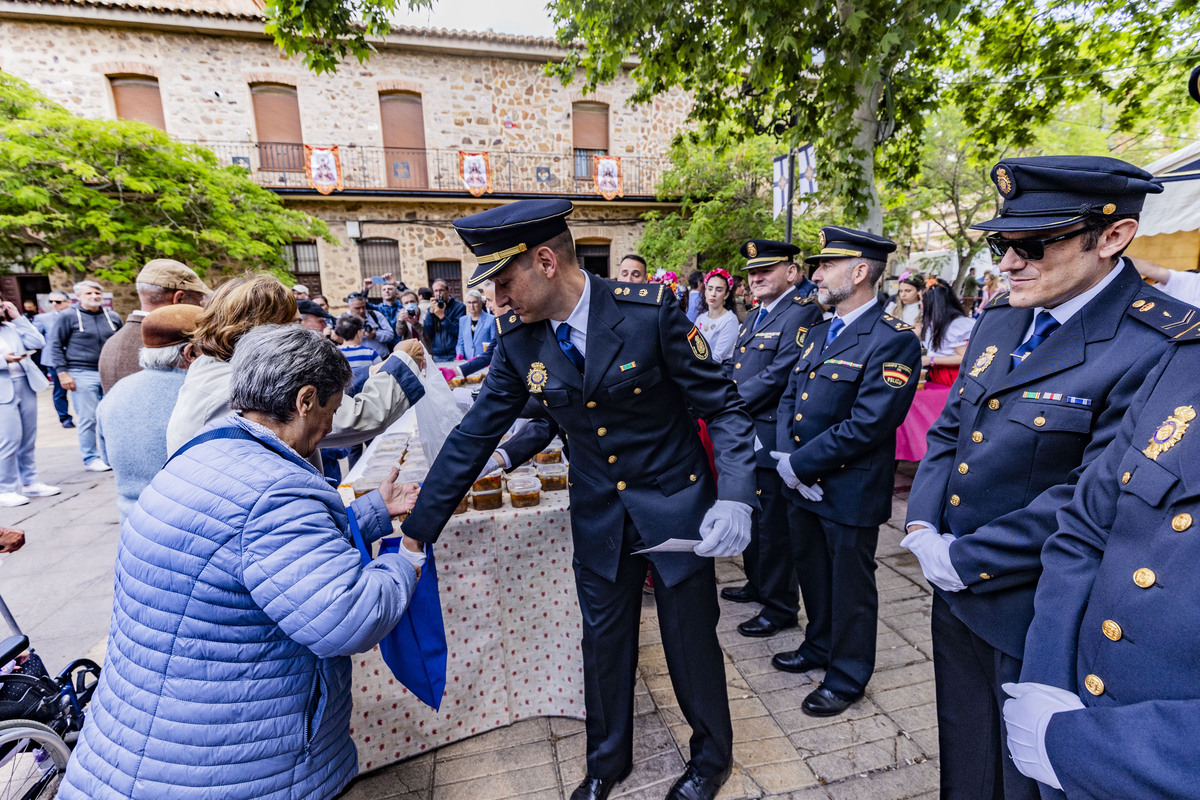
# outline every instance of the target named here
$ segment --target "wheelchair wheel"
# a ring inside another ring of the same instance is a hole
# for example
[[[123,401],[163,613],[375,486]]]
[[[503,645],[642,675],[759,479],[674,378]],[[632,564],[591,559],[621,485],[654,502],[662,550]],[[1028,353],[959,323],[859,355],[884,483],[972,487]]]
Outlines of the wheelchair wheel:
[[[0,800],[47,800],[54,797],[63,778],[71,750],[53,729],[28,719],[0,720]]]

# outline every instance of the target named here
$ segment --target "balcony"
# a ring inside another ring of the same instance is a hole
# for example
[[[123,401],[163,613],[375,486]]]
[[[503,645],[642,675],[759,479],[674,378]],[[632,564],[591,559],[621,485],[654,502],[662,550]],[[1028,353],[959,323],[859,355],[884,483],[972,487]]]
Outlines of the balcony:
[[[338,148],[345,192],[377,193],[388,195],[470,195],[459,176],[459,150],[412,150],[367,146],[344,145]],[[574,152],[544,153],[526,153],[489,150],[489,158],[492,175],[492,194],[504,196],[566,196],[576,198],[600,198],[590,178],[576,177],[576,158]],[[214,151],[221,163],[243,166],[259,186],[278,191],[312,192],[305,173],[303,145],[279,143],[192,142]],[[621,156],[623,198],[654,199],[657,182],[670,165],[669,159]]]

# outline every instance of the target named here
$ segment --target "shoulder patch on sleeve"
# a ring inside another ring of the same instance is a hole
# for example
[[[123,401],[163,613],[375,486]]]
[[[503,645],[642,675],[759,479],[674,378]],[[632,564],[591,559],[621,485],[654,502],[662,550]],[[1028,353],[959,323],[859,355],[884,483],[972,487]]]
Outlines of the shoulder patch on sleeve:
[[[994,296],[984,308],[990,308],[1009,305],[1009,291],[1003,291]]]
[[[882,316],[884,321],[891,327],[898,331],[904,331],[914,329],[911,325],[898,318],[891,316],[890,314],[884,313]]]
[[[1126,313],[1158,331],[1168,338],[1179,342],[1200,341],[1200,310],[1188,304],[1157,291],[1141,291],[1132,301]]]
[[[507,333],[519,327],[523,324],[519,316],[515,313],[510,311],[497,316],[496,321],[498,335],[502,336]]]
[[[663,298],[666,294],[666,285],[661,283],[655,284],[648,283],[642,284],[618,282],[613,285],[613,296],[619,300],[657,305],[661,304]]]

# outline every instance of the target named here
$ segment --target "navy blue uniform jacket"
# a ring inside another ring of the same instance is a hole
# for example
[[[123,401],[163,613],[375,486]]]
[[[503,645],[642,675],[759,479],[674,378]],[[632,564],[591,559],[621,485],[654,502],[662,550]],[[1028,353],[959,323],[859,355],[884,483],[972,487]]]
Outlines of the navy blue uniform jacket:
[[[569,487],[576,563],[609,580],[616,579],[626,513],[648,547],[673,537],[697,539],[702,517],[717,499],[739,501],[756,510],[752,424],[734,384],[723,376],[702,337],[660,285],[613,283],[592,276],[585,367],[582,375],[561,351],[548,320],[524,325],[514,313],[500,317],[496,353],[475,405],[445,441],[415,507],[402,526],[407,536],[434,542],[451,513],[531,394],[540,399],[570,446]],[[691,553],[669,553],[650,556],[667,585],[674,585],[699,569],[708,561]],[[721,478],[718,491],[688,405],[707,421]]]
[[[835,523],[859,527],[878,526],[890,519],[894,478],[896,430],[906,416],[917,387],[921,358],[920,343],[909,325],[885,313],[873,300],[872,307],[844,328],[831,345],[822,351],[830,322],[823,322],[810,331],[778,407],[776,450],[789,453],[792,467],[800,481],[809,486],[819,481],[824,493],[822,500],[813,504],[791,489],[784,489],[789,501]]]
[[[1020,345],[1033,318],[1033,310],[1010,307],[1007,292],[994,297],[977,323],[947,405],[928,434],[928,452],[919,467],[909,501],[908,521],[924,520],[957,537],[950,547],[951,561],[967,589],[957,592],[938,591],[961,621],[992,646],[1020,659],[1033,612],[1034,593],[1041,570],[1040,555],[1043,544],[1056,528],[1055,515],[1070,499],[1080,474],[1112,440],[1132,398],[1169,345],[1170,321],[1182,319],[1193,308],[1146,285],[1128,260],[1117,278],[1012,371],[1010,354]]]
[[[757,312],[750,314],[742,324],[736,341],[733,357],[725,366],[726,372],[734,381],[754,421],[756,434],[763,447],[756,452],[757,467],[775,469],[776,462],[769,454],[775,441],[778,404],[801,352],[801,345],[810,329],[822,322],[822,311],[817,303],[790,289],[791,296],[780,301],[768,314],[761,325],[754,329]]]
[[[1046,732],[1047,754],[1069,798],[1197,798],[1200,757],[1200,572],[1200,422],[1188,419],[1200,411],[1200,342],[1197,338],[1200,311],[1190,310],[1174,316],[1173,337],[1182,334],[1187,341],[1171,348],[1133,401],[1114,441],[1082,475],[1071,503],[1058,513],[1058,530],[1045,545],[1042,556],[1044,572],[1036,594],[1036,613],[1028,635],[1022,679],[1052,685],[1077,693],[1086,708],[1054,715]],[[1164,321],[1157,302],[1148,316]],[[1062,797],[1062,793],[1042,786],[1045,797]],[[1158,451],[1151,439],[1171,446]]]

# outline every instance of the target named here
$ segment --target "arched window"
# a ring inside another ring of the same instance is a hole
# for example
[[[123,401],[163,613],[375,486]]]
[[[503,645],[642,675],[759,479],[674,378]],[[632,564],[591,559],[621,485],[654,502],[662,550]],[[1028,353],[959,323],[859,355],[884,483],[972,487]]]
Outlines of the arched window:
[[[574,103],[572,109],[573,131],[573,142],[576,179],[590,180],[593,175],[593,155],[607,155],[609,146],[608,135],[608,124],[609,108],[606,104],[589,102]]]
[[[144,122],[165,131],[166,129],[158,81],[153,77],[133,75],[108,76],[118,119]]]

